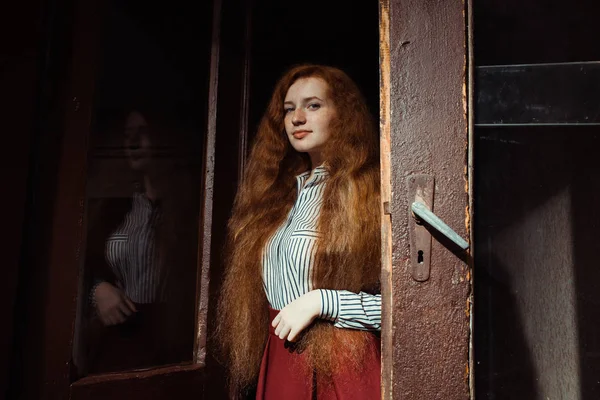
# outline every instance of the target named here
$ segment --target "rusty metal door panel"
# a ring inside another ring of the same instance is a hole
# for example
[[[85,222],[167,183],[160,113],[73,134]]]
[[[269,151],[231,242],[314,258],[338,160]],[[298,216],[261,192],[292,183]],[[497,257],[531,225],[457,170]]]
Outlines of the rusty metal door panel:
[[[406,180],[409,175],[422,174],[434,176],[433,211],[463,238],[467,238],[469,219],[466,167],[467,152],[466,51],[465,3],[458,1],[441,2],[410,0],[391,0],[388,5],[385,1],[381,8],[382,118],[382,168],[384,212],[384,246],[384,257],[391,252],[391,266],[384,263],[384,295],[383,362],[383,398],[408,399],[469,399],[469,308],[470,280],[469,267],[463,260],[468,258],[446,243],[442,244],[436,238],[432,241],[430,278],[422,282],[416,281],[411,274],[409,235],[409,207],[413,200],[409,198]],[[392,183],[386,188],[386,178]],[[391,230],[385,228],[391,221]]]

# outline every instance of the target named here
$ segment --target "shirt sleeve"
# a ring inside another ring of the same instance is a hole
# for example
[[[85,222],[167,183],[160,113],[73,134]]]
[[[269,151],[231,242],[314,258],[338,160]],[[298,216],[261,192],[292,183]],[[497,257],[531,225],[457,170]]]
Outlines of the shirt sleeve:
[[[381,331],[381,294],[374,295],[363,292],[355,293],[343,290],[335,290],[319,289],[322,302],[322,308],[319,318],[333,322],[335,327],[363,330]]]

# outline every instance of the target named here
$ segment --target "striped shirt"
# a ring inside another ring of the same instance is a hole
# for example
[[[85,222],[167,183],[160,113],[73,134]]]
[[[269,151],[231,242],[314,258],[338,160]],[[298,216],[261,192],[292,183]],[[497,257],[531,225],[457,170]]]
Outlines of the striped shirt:
[[[263,267],[263,282],[267,298],[271,307],[280,310],[295,299],[312,290],[312,273],[316,251],[316,243],[319,236],[317,227],[323,195],[328,174],[323,166],[314,169],[313,174],[306,172],[296,177],[298,196],[285,221],[266,244],[262,259]],[[381,294],[374,295],[363,292],[355,293],[344,290],[335,290],[319,289],[322,302],[322,308],[319,318],[332,321],[336,327],[364,330],[380,330],[381,320]]]
[[[133,302],[142,304],[156,302],[161,300],[160,288],[165,285],[160,285],[161,279],[159,266],[157,260],[155,241],[156,228],[160,217],[159,207],[153,204],[144,194],[135,193],[133,197],[132,208],[126,215],[122,223],[106,240],[105,257],[108,264],[117,278],[117,285]]]

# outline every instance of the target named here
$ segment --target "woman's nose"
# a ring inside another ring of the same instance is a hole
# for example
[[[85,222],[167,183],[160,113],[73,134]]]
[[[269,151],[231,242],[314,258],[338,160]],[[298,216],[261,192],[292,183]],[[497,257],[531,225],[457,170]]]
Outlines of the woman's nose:
[[[127,128],[125,131],[125,140],[126,142],[130,142],[135,141],[139,139],[139,130],[136,128]]]
[[[292,117],[292,123],[295,125],[300,125],[305,123],[306,121],[305,114],[303,110],[299,108],[295,110]]]

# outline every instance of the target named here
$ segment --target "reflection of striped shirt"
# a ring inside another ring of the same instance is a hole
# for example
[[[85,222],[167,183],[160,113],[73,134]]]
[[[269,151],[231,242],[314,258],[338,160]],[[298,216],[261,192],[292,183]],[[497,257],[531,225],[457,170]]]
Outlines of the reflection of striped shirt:
[[[132,301],[138,303],[152,303],[160,300],[160,269],[157,261],[155,245],[155,233],[160,214],[157,207],[153,205],[145,195],[136,192],[133,198],[131,210],[126,214],[122,223],[106,240],[105,254],[106,260],[117,278],[117,284]]]
[[[281,309],[294,300],[312,289],[311,273],[316,252],[317,226],[327,175],[325,167],[316,167],[311,178],[309,171],[297,176],[298,197],[286,220],[267,243],[263,255],[263,280],[267,298],[272,308]],[[344,290],[330,290],[320,289],[322,308],[320,318],[332,321],[336,327],[366,330],[380,330],[381,318],[381,295],[373,295],[362,292],[356,293]]]

